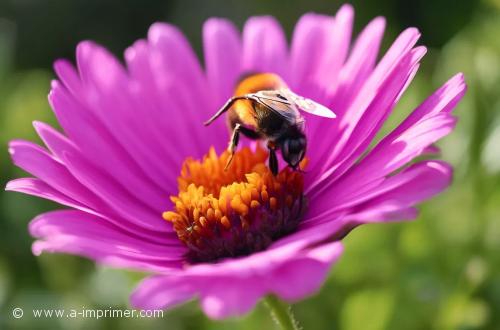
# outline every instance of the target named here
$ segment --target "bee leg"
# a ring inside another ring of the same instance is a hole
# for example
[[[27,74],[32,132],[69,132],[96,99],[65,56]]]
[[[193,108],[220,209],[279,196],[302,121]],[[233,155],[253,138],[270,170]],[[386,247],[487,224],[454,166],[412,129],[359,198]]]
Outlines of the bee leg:
[[[276,176],[278,173],[278,160],[276,154],[276,149],[274,145],[274,144],[269,142],[268,144],[269,154],[269,167],[274,176]]]
[[[254,140],[262,138],[262,136],[254,130],[251,129],[244,126],[241,126],[240,128],[240,132],[245,136],[249,138]]]
[[[210,119],[205,122],[204,123],[205,126],[208,126],[210,124],[225,112],[229,110],[233,105],[236,101],[244,99],[248,99],[248,97],[244,96],[240,96],[236,97],[233,97],[228,100],[223,106],[223,107],[218,110]]]
[[[231,163],[239,141],[239,137],[241,126],[241,124],[237,123],[234,128],[232,134],[228,148],[228,150],[230,153],[230,155],[226,163],[224,170],[227,170]]]

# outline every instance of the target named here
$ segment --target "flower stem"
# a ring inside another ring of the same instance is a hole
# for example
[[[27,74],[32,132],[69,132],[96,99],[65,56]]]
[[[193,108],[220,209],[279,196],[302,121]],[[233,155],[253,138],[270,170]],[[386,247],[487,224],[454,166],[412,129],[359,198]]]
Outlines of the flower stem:
[[[284,330],[299,330],[300,328],[295,318],[290,305],[282,301],[277,297],[273,295],[268,295],[264,300],[266,305],[269,309],[271,313],[272,317],[279,327]]]

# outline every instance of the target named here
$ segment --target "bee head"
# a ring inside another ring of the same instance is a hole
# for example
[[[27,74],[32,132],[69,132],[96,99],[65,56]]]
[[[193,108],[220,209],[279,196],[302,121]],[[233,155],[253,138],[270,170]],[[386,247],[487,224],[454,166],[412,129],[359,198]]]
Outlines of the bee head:
[[[304,158],[307,146],[307,142],[305,136],[301,134],[302,135],[290,136],[285,138],[280,141],[280,147],[283,158],[288,164],[288,165],[294,169],[296,169],[300,162]]]

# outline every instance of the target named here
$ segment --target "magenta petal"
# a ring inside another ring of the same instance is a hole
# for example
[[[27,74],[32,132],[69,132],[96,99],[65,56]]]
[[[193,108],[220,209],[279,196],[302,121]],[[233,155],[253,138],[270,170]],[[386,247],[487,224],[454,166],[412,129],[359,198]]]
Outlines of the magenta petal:
[[[295,27],[292,39],[290,55],[291,67],[291,75],[290,84],[295,91],[320,103],[327,103],[329,93],[336,89],[341,68],[344,63],[349,49],[354,12],[350,5],[344,5],[339,10],[335,17],[312,14],[307,14],[301,17]]]
[[[289,73],[286,38],[280,25],[272,16],[263,16],[261,17],[252,17],[246,21],[243,31],[243,72],[273,72],[278,74],[286,80],[287,80]]]
[[[301,257],[294,260],[290,260],[274,271],[271,279],[273,291],[280,297],[288,301],[293,302],[303,298],[319,290],[326,277],[332,263],[339,258],[342,252],[342,246],[337,242],[333,242],[327,244],[321,245],[308,251]]]
[[[198,125],[203,128],[202,124],[215,110],[215,106],[211,107],[211,99],[202,99],[203,95],[191,96],[196,94],[192,89],[192,81],[187,81],[178,76],[173,68],[189,70],[186,66],[188,58],[185,53],[190,54],[191,50],[186,47],[186,43],[181,35],[172,30],[169,37],[165,36],[163,42],[156,44],[140,40],[127,49],[125,56],[134,81],[132,90],[134,98],[138,104],[137,108],[145,115],[140,122],[145,121],[149,122],[151,129],[140,129],[155,138],[152,145],[164,161],[159,165],[179,169],[187,154],[196,157],[201,157],[209,146],[218,144],[225,132],[223,122],[214,123],[214,127],[194,130],[185,129],[191,125]],[[161,180],[161,186],[170,187],[179,172],[163,171],[168,177],[168,182]],[[213,134],[203,134],[207,129],[211,130],[217,126],[220,130],[214,130]],[[169,47],[168,56],[163,53],[162,47]]]
[[[323,186],[323,190],[333,187],[330,192],[334,194],[342,190],[344,195],[348,195],[350,191],[359,191],[359,183],[366,185],[367,181],[360,181],[360,175],[370,175],[373,181],[365,187],[373,186],[380,179],[412,159],[426,151],[429,146],[452,130],[455,121],[449,114],[465,93],[466,86],[463,80],[463,75],[459,74],[454,77],[417,108],[403,123],[380,142],[360,164],[355,166],[349,170],[350,172],[333,185],[335,177],[328,177],[325,172],[322,177],[327,177],[330,183]],[[375,166],[380,166],[376,173],[367,174],[369,170],[373,170]],[[370,162],[375,161],[377,159],[377,163],[370,167]],[[314,193],[319,193],[317,188]]]
[[[447,114],[441,114],[427,119],[412,127],[402,135],[386,144],[382,147],[374,149],[365,159],[339,182],[335,189],[344,189],[347,194],[352,191],[359,190],[362,186],[369,187],[380,178],[391,173],[407,163],[419,155],[427,147],[446,135],[455,127],[456,119]],[[378,175],[370,175],[369,180],[367,177],[374,168],[378,168]],[[359,180],[361,177],[363,180],[361,184],[353,184],[353,181]]]
[[[420,35],[417,29],[411,28],[404,31],[393,44],[381,60],[362,88],[354,101],[339,122],[340,127],[345,127],[342,137],[347,138],[365,112],[371,102],[378,92],[381,87],[394,71],[416,43]]]
[[[453,172],[451,166],[443,162],[437,161],[426,161],[415,164],[406,170],[398,175],[405,175],[413,171],[418,171],[418,175],[412,180],[407,183],[378,196],[360,208],[368,208],[374,205],[378,205],[386,202],[403,207],[413,206],[422,201],[430,198],[442,191],[450,185]]]
[[[310,295],[317,291],[322,284],[331,265],[341,255],[342,247],[337,241],[310,249],[299,251],[294,255],[281,259],[274,259],[271,265],[245,270],[245,268],[238,269],[234,268],[230,273],[218,275],[214,278],[208,273],[205,278],[199,282],[200,297],[203,309],[208,316],[217,319],[241,315],[250,311],[261,297],[267,294],[275,294],[281,298],[292,302]],[[244,265],[244,259],[240,262]]]
[[[5,189],[7,191],[13,191],[23,193],[34,196],[50,200],[62,205],[68,206],[72,208],[84,211],[90,213],[96,213],[92,209],[85,205],[81,204],[81,203],[70,198],[59,191],[53,188],[47,184],[43,181],[37,178],[19,178],[8,182]]]
[[[354,11],[351,5],[343,5],[334,17],[334,23],[331,30],[327,31],[329,35],[326,41],[325,52],[322,56],[319,69],[319,73],[317,78],[321,87],[325,89],[325,94],[334,92],[338,86],[340,72],[347,57],[350,46],[354,15]],[[325,99],[325,95],[321,99]]]
[[[183,271],[175,274],[150,278],[141,283],[132,296],[132,305],[144,309],[165,308],[196,296],[200,296],[202,308],[210,318],[218,319],[245,314],[252,309],[259,299],[268,294],[275,294],[288,301],[295,301],[316,292],[322,284],[331,265],[340,255],[342,251],[342,245],[338,242],[333,242],[312,248],[296,249],[285,246],[278,249],[273,249],[247,257],[236,259],[229,259],[221,263],[212,265],[208,264],[188,267]],[[259,259],[265,259],[269,262],[263,262]]]
[[[343,115],[331,123],[328,130],[331,135],[328,141],[324,141],[321,135],[312,136],[310,143],[314,149],[309,152],[317,155],[316,159],[312,161],[311,168],[316,174],[311,181],[316,181],[316,177],[324,176],[329,176],[341,163],[342,159],[339,155],[343,152],[352,150],[347,147],[348,142],[356,138],[354,131],[374,100],[378,95],[380,90],[390,94],[393,91],[381,88],[390,82],[393,75],[398,74],[398,68],[404,59],[408,59],[408,55],[417,41],[420,35],[417,29],[411,28],[404,31],[393,44],[364,83],[359,92],[347,108],[339,111]],[[387,109],[377,109],[384,112],[385,113]],[[316,167],[321,164],[320,170]],[[375,111],[372,106],[372,113]],[[321,162],[317,161],[321,158]]]
[[[377,57],[385,26],[385,20],[379,17],[373,20],[362,32],[357,39],[347,61],[339,73],[338,82],[328,88],[327,104],[336,113],[339,118],[342,117],[370,74],[372,73]],[[323,139],[325,130],[333,136],[338,136],[338,130],[340,129],[335,120],[327,120],[313,116],[309,116],[307,120],[309,140],[309,154],[320,155],[311,160],[310,168],[315,167],[317,163],[324,164],[324,154],[331,151],[334,146]],[[330,141],[335,141],[334,137]],[[321,159],[320,162],[315,159]]]
[[[128,193],[118,184],[95,169],[83,159],[72,153],[64,153],[64,162],[75,177],[87,187],[96,187],[95,193],[118,214],[122,217],[140,226],[150,230],[154,230],[162,232],[168,232],[172,230],[170,225],[165,222],[161,217],[161,211],[156,211],[146,206],[136,199],[134,195]]]
[[[194,107],[201,107],[198,109],[185,108],[186,112],[192,116],[198,116],[201,120],[204,109],[207,114],[211,113],[203,108],[211,108],[209,92],[206,87],[206,80],[201,68],[200,64],[184,35],[175,27],[171,25],[163,23],[155,23],[150,28],[148,34],[148,41],[151,48],[151,58],[159,80],[163,74],[165,79],[175,79],[177,84],[184,89],[189,87],[189,92],[198,97],[192,99]]]
[[[428,147],[451,131],[456,121],[449,113],[465,93],[466,86],[463,80],[463,76],[459,74],[451,79],[420,106],[397,128],[386,137],[357,165],[349,169],[349,172],[336,182],[333,177],[322,174],[330,182],[321,188],[328,191],[327,196],[334,196],[341,191],[343,196],[347,196],[352,192],[361,192],[377,185],[383,177],[389,174],[421,154],[428,151]],[[315,193],[319,193],[316,188]],[[377,168],[376,172],[372,171]]]
[[[123,183],[125,188],[131,192],[136,193],[138,198],[154,207],[159,207],[163,202],[162,197],[164,193],[161,188],[144,173],[137,164],[123,149],[117,141],[113,138],[102,124],[65,90],[63,86],[54,81],[53,87],[49,96],[49,101],[59,122],[68,136],[75,144],[79,148],[86,159],[92,162],[94,166],[103,170],[110,176],[114,177],[118,181]],[[105,162],[101,161],[104,154],[105,156]]]
[[[61,80],[64,85],[73,95],[77,95],[83,92],[83,88],[82,83],[78,74],[74,66],[68,61],[63,59],[60,59],[54,62],[54,69],[57,75]]]
[[[320,102],[322,101],[320,98],[323,94],[318,85],[317,78],[321,73],[319,63],[322,63],[322,57],[326,52],[330,32],[334,25],[334,18],[328,16],[312,14],[306,14],[300,18],[295,27],[292,39],[290,54],[290,60],[291,74],[290,83],[291,87],[296,92]]]
[[[28,179],[8,184],[7,189],[13,190],[30,194],[56,201],[64,205],[109,218],[113,222],[117,222],[119,226],[124,227],[128,226],[130,230],[141,231],[136,225],[134,214],[135,202],[129,202],[131,213],[127,212],[123,213],[125,209],[119,208],[117,213],[110,210],[115,208],[114,199],[109,199],[104,185],[91,184],[93,192],[84,188],[81,181],[73,176],[75,170],[70,163],[64,163],[68,153],[77,157],[80,166],[87,163],[87,160],[78,157],[79,152],[72,142],[46,124],[35,122],[35,127],[41,138],[51,150],[55,157],[50,156],[41,148],[30,143],[22,144],[24,148],[19,148],[19,144],[14,141],[12,151],[17,154],[16,158],[20,166],[46,182],[40,182]],[[160,217],[161,209],[149,219],[154,219],[151,229],[155,231],[167,225]],[[116,195],[126,196],[126,192],[119,192],[119,184],[113,183],[113,187]],[[27,153],[32,156],[28,159],[36,159],[36,162],[27,162],[22,155]],[[87,164],[90,172],[100,173],[100,171]],[[113,182],[111,178],[106,178],[102,183],[109,181]],[[157,226],[153,223],[162,224]]]
[[[203,27],[203,39],[205,63],[207,79],[212,88],[215,100],[215,104],[220,105],[224,104],[229,97],[233,94],[234,87],[241,73],[241,62],[242,48],[238,31],[234,25],[228,20],[212,18],[206,21]]]
[[[394,205],[390,203],[384,203],[371,208],[354,213],[350,214],[344,219],[358,225],[363,223],[378,222],[388,222],[395,221],[410,220],[415,219],[418,215],[418,211],[415,207],[403,208],[399,205]]]
[[[124,69],[117,59],[103,48],[92,42],[88,41],[85,41],[78,44],[77,49],[77,64],[81,80],[85,84],[89,86],[94,86],[98,89],[102,89],[103,91],[112,90],[118,86],[124,84],[127,80],[126,73]]]
[[[56,211],[43,214],[34,219],[30,224],[30,233],[41,240],[34,242],[33,249],[34,254],[38,255],[44,251],[77,254],[117,267],[129,267],[150,270],[163,271],[180,267],[185,249],[176,238],[172,237],[172,241],[166,241],[161,244],[152,243],[126,233],[99,217],[83,212],[72,210]]]
[[[266,288],[261,279],[257,278],[240,279],[228,285],[228,281],[230,281],[230,274],[228,277],[218,278],[212,278],[208,277],[199,283],[201,306],[203,310],[210,318],[217,319],[221,319],[234,316],[240,316],[250,311],[255,305],[265,294]],[[246,288],[243,290],[240,288]]]
[[[428,98],[416,109],[392,132],[383,140],[387,141],[403,132],[423,119],[428,118],[439,113],[449,113],[453,110],[464,95],[466,91],[467,87],[465,83],[463,74],[459,73],[454,76]]]
[[[381,89],[368,106],[356,125],[352,133],[345,142],[345,147],[335,156],[335,152],[331,153],[327,161],[325,161],[318,173],[322,173],[320,178],[316,180],[316,185],[311,186],[309,190],[316,188],[317,184],[328,178],[328,181],[332,182],[342,175],[361,155],[368,147],[396,104],[398,99],[413,78],[418,68],[420,60],[426,52],[425,47],[417,47],[404,57],[399,65],[388,78]],[[319,193],[322,191],[317,189],[315,193]]]
[[[435,145],[431,145],[427,147],[422,151],[422,155],[433,155],[433,156],[437,155],[441,153],[441,149]]]
[[[138,103],[137,107],[143,114],[140,119],[148,124],[148,133],[151,139],[149,143],[153,146],[155,151],[162,160],[161,164],[164,170],[165,166],[174,168],[179,167],[182,163],[185,156],[182,151],[175,147],[185,136],[181,135],[183,126],[174,121],[178,121],[183,117],[175,114],[179,109],[178,100],[172,97],[172,91],[168,91],[162,90],[164,80],[171,79],[156,70],[152,54],[151,48],[145,40],[138,40],[130,47],[125,51],[125,58],[127,63],[127,67],[131,76],[131,95]],[[176,180],[175,173],[162,170],[163,176],[155,178],[160,184],[165,187],[175,186]],[[166,131],[170,131],[170,134],[165,134]]]
[[[142,281],[136,288],[132,294],[130,300],[133,307],[146,310],[159,309],[167,309],[175,306],[193,298],[196,294],[196,289],[194,284],[181,275],[178,276],[174,275],[163,276],[165,275],[158,275],[149,277]]]
[[[305,228],[329,221],[329,218],[336,214],[347,214],[342,220],[351,219],[351,215],[356,214],[356,218],[360,221],[378,221],[377,219],[387,217],[389,213],[393,214],[392,220],[397,220],[395,217],[400,209],[404,212],[409,211],[416,215],[414,211],[408,209],[444,190],[451,183],[452,169],[448,164],[438,161],[423,161],[413,165],[396,175],[387,178],[368,188],[363,187],[351,193],[340,196],[333,204],[328,197],[317,200],[314,209],[307,213],[302,225]],[[411,218],[406,215],[399,220]],[[372,220],[368,217],[373,215]]]
[[[451,182],[451,177],[452,169],[448,164],[438,161],[424,161],[415,164],[394,176],[389,177],[383,182],[372,190],[364,192],[359,190],[355,194],[343,196],[335,203],[335,208],[345,208],[354,206],[370,200],[374,202],[381,199],[391,199],[387,197],[396,195],[400,192],[402,194],[394,199],[409,198],[415,201],[407,204],[414,205],[419,202],[432,196],[446,188]]]
[[[177,110],[175,114],[170,114],[170,126],[176,126],[176,132],[184,136],[176,145],[184,150],[189,151],[189,155],[195,157],[202,157],[210,146],[227,143],[227,133],[223,121],[219,121],[208,127],[203,127],[203,122],[212,116],[221,105],[215,104],[215,100],[211,97],[211,89],[207,87],[207,79],[203,73],[199,62],[184,35],[176,28],[168,24],[156,23],[150,27],[148,34],[148,41],[151,48],[151,62],[154,67],[155,77],[160,87],[160,92],[165,95],[162,101],[162,106],[167,110],[173,103]]]
[[[6,186],[6,191],[14,191],[50,200],[60,204],[98,217],[103,219],[131,235],[139,237],[147,242],[154,242],[160,244],[168,243],[169,239],[175,238],[175,234],[168,233],[168,234],[145,230],[145,229],[114,214],[104,214],[100,212],[110,213],[104,208],[97,211],[70,198],[59,191],[54,189],[38,178],[20,178],[8,182]]]
[[[51,152],[53,156],[57,158],[60,162],[62,160],[62,156],[64,152],[69,152],[77,149],[77,148],[72,141],[49,125],[42,122],[34,121],[33,125],[38,134],[44,143]]]
[[[156,136],[150,132],[154,131],[155,122],[148,121],[150,108],[144,106],[144,102],[134,97],[133,89],[124,67],[120,64],[116,58],[103,48],[90,42],[83,42],[78,45],[78,63],[85,92],[77,98],[89,111],[93,112],[110,134],[133,161],[139,166],[146,177],[150,177],[153,183],[169,181],[162,165],[163,160],[159,155],[156,148],[157,142]],[[137,117],[137,109],[140,109],[145,119],[138,122]]]
[[[322,197],[326,199],[332,196],[337,196],[340,192],[348,196],[351,194],[360,194],[366,192],[380,184],[384,179],[384,177],[388,175],[416,157],[429,145],[435,142],[450,132],[453,128],[456,120],[445,113],[426,120],[415,126],[399,139],[394,141],[380,152],[374,153],[368,156],[335,184],[332,185]],[[324,203],[324,207],[329,207],[328,203]],[[376,173],[373,172],[376,167]]]
[[[148,40],[153,49],[157,51],[156,56],[158,56],[157,60],[161,62],[164,66],[158,67],[168,71],[164,72],[169,76],[173,75],[178,78],[181,85],[189,84],[194,94],[198,95],[200,103],[207,100],[208,92],[205,87],[205,79],[199,62],[196,56],[185,37],[176,27],[169,24],[161,23],[155,23],[150,28],[148,34]]]
[[[64,194],[73,199],[79,201],[83,204],[91,207],[99,205],[95,195],[74,178],[64,165],[52,157],[41,147],[33,143],[25,141],[11,141],[9,145],[9,150],[14,164],[31,174],[39,178],[55,189],[60,191]]]
[[[341,70],[339,80],[338,87],[334,94],[334,98],[331,102],[331,106],[340,117],[343,114],[359,91],[364,82],[372,72],[376,61],[385,28],[385,19],[381,17],[377,17],[368,24],[356,39],[351,52],[345,64]]]

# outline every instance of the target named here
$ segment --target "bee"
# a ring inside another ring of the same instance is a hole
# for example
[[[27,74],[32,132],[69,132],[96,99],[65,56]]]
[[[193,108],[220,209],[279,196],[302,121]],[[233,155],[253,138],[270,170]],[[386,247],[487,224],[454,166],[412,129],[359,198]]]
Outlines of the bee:
[[[281,150],[282,157],[291,168],[296,170],[300,162],[304,158],[307,147],[307,141],[305,133],[305,120],[299,110],[323,117],[332,118],[337,117],[331,110],[311,100],[298,95],[291,91],[286,84],[278,75],[271,73],[257,73],[244,76],[237,85],[234,94],[209,120],[204,123],[206,127],[224,113],[228,112],[227,120],[229,127],[232,132],[228,148],[230,154],[225,169],[229,168],[239,141],[240,133],[251,139],[258,139],[266,141],[269,152],[268,166],[273,174],[277,175],[279,167],[276,151]]]

